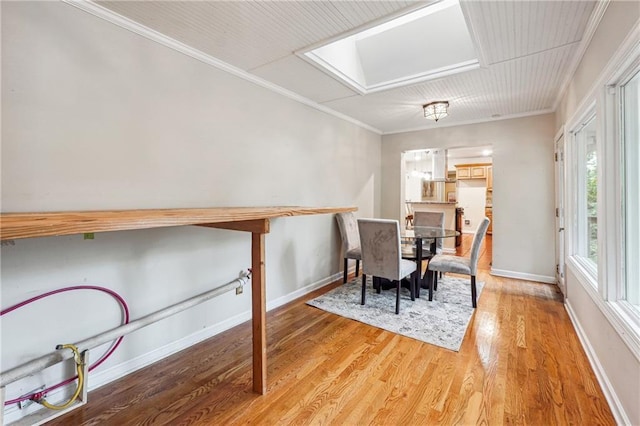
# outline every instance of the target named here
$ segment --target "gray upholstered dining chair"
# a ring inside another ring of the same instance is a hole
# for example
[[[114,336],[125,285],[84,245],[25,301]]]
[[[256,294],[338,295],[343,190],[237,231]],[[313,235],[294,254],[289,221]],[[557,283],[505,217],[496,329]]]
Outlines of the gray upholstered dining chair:
[[[347,283],[348,267],[348,259],[352,259],[356,260],[356,265],[355,276],[359,276],[359,266],[361,258],[360,241],[356,219],[352,212],[336,213],[336,217],[342,240],[342,247],[344,255],[344,263],[343,282]]]
[[[444,229],[444,212],[437,212],[415,211],[414,214],[414,226],[420,226],[439,227]],[[443,238],[436,238],[436,250],[435,254],[443,254]]]
[[[477,227],[474,237],[469,258],[449,255],[436,255],[429,261],[427,274],[432,273],[429,279],[429,300],[431,301],[433,297],[433,293],[434,283],[437,279],[436,272],[447,272],[470,275],[471,285],[472,306],[476,309],[477,303],[476,276],[479,253],[482,242],[486,234],[490,221],[486,216]]]
[[[414,214],[414,226],[418,226],[439,227],[444,229],[444,222],[445,216],[444,212],[438,212],[416,211]],[[432,257],[436,254],[443,254],[443,239],[438,237],[435,241],[435,253],[431,253],[431,244],[428,244],[423,251],[422,259],[427,261],[427,271],[428,269],[428,265]],[[417,259],[415,245],[412,243],[408,248],[406,244],[403,247],[403,258],[413,260]],[[417,294],[419,298],[419,288]],[[424,274],[427,274],[426,269]]]
[[[401,254],[400,233],[399,222],[395,220],[375,219],[358,219],[358,227],[360,235],[360,243],[363,264],[361,304],[365,305],[366,283],[367,275],[392,281],[396,286],[396,304],[395,313],[399,315],[401,279],[411,275],[410,286],[411,300],[415,300],[415,286],[417,282],[417,268],[415,262],[402,259]],[[381,288],[378,287],[378,294]]]

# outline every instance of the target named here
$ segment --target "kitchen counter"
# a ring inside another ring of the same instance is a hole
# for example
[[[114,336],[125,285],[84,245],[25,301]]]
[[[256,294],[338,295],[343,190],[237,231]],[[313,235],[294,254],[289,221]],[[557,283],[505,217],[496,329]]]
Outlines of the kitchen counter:
[[[438,204],[455,205],[458,203],[454,202],[449,202],[431,201],[407,201],[407,203],[416,204]]]

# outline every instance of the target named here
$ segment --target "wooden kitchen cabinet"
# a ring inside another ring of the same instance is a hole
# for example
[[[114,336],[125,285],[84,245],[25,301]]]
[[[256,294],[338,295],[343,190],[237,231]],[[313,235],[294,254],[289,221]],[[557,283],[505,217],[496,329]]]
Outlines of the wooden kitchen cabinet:
[[[487,229],[487,233],[488,235],[492,235],[493,218],[492,215],[492,208],[490,207],[486,207],[485,210],[485,215],[490,221],[489,225]]]
[[[493,185],[493,179],[492,166],[487,166],[486,171],[487,175],[486,180],[487,178],[487,182],[486,187],[488,191],[492,191]]]
[[[482,179],[486,178],[486,166],[471,166],[470,169],[470,174],[472,179]]]
[[[468,167],[462,167],[456,166],[456,178],[457,180],[464,179],[470,179],[471,177],[470,172],[470,168]]]
[[[480,164],[462,164],[456,165],[456,177],[458,180],[463,179],[487,179],[488,167],[491,167],[491,165],[487,163],[482,163]]]

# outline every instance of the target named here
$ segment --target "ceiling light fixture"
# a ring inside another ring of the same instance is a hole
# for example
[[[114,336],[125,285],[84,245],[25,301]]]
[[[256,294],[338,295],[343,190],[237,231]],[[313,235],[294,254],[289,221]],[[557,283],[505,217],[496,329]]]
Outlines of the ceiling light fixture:
[[[448,112],[449,102],[447,101],[436,101],[423,105],[424,113],[425,117],[437,121],[442,118],[448,116]]]

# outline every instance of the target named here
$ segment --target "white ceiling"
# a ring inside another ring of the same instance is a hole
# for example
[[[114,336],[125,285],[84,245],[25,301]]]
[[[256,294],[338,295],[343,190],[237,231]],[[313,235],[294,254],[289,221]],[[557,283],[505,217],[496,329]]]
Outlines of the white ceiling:
[[[554,109],[563,84],[573,70],[580,43],[596,3],[591,1],[462,1],[461,6],[480,55],[482,68],[413,85],[365,95],[361,95],[297,56],[297,52],[320,46],[343,36],[403,14],[432,2],[396,1],[308,1],[99,1],[99,5],[229,64],[387,133],[487,120],[496,115],[503,117],[549,112]],[[449,100],[450,116],[436,123],[425,120],[421,105],[434,100]]]

